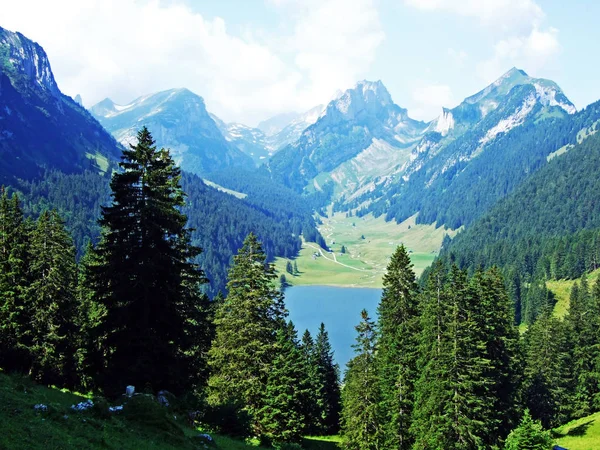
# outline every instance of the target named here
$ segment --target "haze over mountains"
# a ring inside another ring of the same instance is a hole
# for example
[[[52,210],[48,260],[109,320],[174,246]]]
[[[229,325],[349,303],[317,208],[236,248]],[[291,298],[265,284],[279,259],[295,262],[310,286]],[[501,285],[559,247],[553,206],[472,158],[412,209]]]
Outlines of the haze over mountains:
[[[581,136],[593,133],[600,114],[595,106],[578,112],[555,82],[531,77],[515,67],[488,86],[427,123],[412,119],[408,111],[395,103],[382,81],[360,81],[352,88],[338,94],[325,106],[319,105],[306,112],[279,115],[261,123],[255,128],[236,123],[226,123],[208,111],[202,97],[184,88],[147,94],[123,106],[106,99],[91,108],[89,113],[76,102],[60,93],[43,49],[20,34],[1,30],[0,119],[1,174],[4,180],[19,179],[45,180],[47,170],[57,170],[61,173],[109,172],[115,167],[122,147],[135,141],[136,132],[144,125],[150,129],[159,147],[168,147],[184,170],[218,182],[223,186],[250,195],[233,203],[249,205],[267,215],[261,220],[288,220],[288,231],[295,240],[302,230],[316,240],[323,239],[314,232],[310,211],[333,204],[333,210],[361,216],[370,213],[400,222],[416,214],[418,222],[458,227],[470,225],[539,169],[552,157],[566,152],[581,140]],[[276,250],[273,244],[272,257],[290,250]],[[91,202],[98,208],[100,197]],[[223,267],[228,256],[219,263]]]

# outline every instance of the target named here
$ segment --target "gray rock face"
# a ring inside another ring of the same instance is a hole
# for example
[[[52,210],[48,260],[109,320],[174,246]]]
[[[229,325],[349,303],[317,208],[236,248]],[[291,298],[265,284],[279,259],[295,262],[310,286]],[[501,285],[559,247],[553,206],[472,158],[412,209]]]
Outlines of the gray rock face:
[[[43,48],[38,44],[28,39],[20,33],[14,33],[0,27],[0,66],[13,71],[20,76],[25,76],[58,98],[61,94],[53,75],[47,55]]]

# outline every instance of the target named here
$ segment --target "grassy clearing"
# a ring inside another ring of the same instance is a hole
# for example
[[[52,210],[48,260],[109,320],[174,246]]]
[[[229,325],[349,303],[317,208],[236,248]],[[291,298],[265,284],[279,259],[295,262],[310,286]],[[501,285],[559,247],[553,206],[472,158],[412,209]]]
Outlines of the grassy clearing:
[[[232,195],[237,198],[239,199],[243,199],[247,197],[247,194],[232,190],[221,186],[209,180],[203,178],[203,182],[207,185],[216,189],[222,192]]]
[[[189,450],[207,449],[207,447],[193,439],[200,431],[188,427],[182,414],[178,419],[174,411],[170,412],[157,404],[151,409],[138,409],[133,416],[131,412],[109,413],[104,408],[95,408],[82,412],[73,411],[70,406],[86,400],[89,396],[37,385],[24,376],[6,375],[0,371],[0,449],[23,450],[83,449],[126,450]],[[210,433],[218,449],[225,450],[269,450],[254,443]],[[340,440],[336,437],[307,437],[301,445],[307,450],[334,450]],[[46,405],[47,411],[35,411],[34,406],[40,404]],[[96,406],[101,402],[94,399]]]
[[[107,158],[103,155],[99,153],[91,154],[93,153],[86,153],[86,157],[94,161],[102,174],[107,172],[109,166],[109,162]]]
[[[279,273],[284,273],[290,285],[323,285],[357,287],[371,287],[378,288],[382,286],[382,278],[391,255],[398,245],[403,243],[410,252],[415,271],[419,275],[436,257],[445,234],[453,236],[455,232],[430,225],[416,225],[414,216],[402,223],[386,222],[383,217],[374,218],[371,214],[362,218],[347,217],[341,212],[323,220],[323,224],[319,228],[332,252],[323,251],[322,255],[314,257],[314,253],[319,253],[315,243],[304,243],[302,249],[296,259],[299,273],[293,276],[285,273],[286,259],[280,258],[276,261],[276,267]],[[347,253],[341,253],[343,245]]]
[[[547,281],[546,284],[548,289],[553,292],[556,297],[557,301],[553,312],[555,317],[563,319],[568,310],[571,290],[575,282],[580,282],[580,278],[576,280],[555,280]],[[588,283],[592,286],[600,275],[600,269],[599,269],[587,275]]]
[[[570,450],[595,450],[600,449],[600,412],[595,414],[573,421],[554,430],[553,431],[557,444]]]

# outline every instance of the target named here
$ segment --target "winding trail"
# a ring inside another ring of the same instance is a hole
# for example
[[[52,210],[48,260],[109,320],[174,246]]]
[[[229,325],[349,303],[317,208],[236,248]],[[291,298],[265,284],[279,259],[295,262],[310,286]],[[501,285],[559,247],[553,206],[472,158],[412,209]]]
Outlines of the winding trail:
[[[326,257],[322,249],[309,243],[304,243],[308,246],[318,251],[324,259],[328,260],[335,263],[353,270],[364,272],[371,272],[371,270],[367,269],[362,269],[350,266],[346,264],[342,263],[338,261],[337,260],[334,253],[332,253],[333,259]]]

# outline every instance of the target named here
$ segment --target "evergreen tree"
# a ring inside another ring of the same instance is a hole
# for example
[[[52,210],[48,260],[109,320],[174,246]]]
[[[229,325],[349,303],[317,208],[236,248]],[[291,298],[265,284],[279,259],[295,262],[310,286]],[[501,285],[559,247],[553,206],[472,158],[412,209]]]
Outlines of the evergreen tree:
[[[304,433],[308,435],[314,435],[322,432],[321,421],[322,411],[319,407],[320,403],[319,400],[321,392],[324,387],[320,382],[318,363],[318,359],[315,350],[315,343],[308,329],[304,333],[300,345],[300,349],[304,365],[303,379],[300,383],[304,389],[305,395],[301,402],[303,408],[302,412],[305,420],[305,426]]]
[[[291,261],[288,260],[286,264],[286,271],[291,275],[295,274],[294,273],[293,268]]]
[[[413,396],[416,371],[418,336],[418,312],[417,287],[411,261],[405,247],[401,245],[395,250],[383,279],[383,293],[378,309],[379,348],[377,358],[381,395],[381,406],[385,416],[384,420],[385,448],[409,449],[413,443],[409,432],[414,400]]]
[[[490,409],[494,402],[490,392],[492,381],[485,375],[491,368],[486,349],[484,331],[481,326],[481,310],[476,291],[467,281],[466,274],[453,266],[447,285],[441,284],[443,267],[438,266],[433,268],[432,279],[426,290],[423,323],[421,366],[421,375],[415,387],[416,393],[415,415],[413,425],[416,449],[438,448],[451,449],[483,448],[495,430],[488,430],[487,426],[492,419]]]
[[[233,405],[244,409],[253,420],[254,431],[260,436],[265,432],[260,425],[257,414],[265,405],[265,392],[271,367],[276,356],[275,345],[277,338],[277,331],[283,326],[286,313],[283,303],[283,296],[273,283],[276,276],[274,266],[266,263],[266,257],[256,236],[251,233],[247,238],[236,256],[229,272],[228,295],[218,308],[215,315],[216,332],[214,341],[209,353],[209,362],[211,370],[209,381],[209,401],[215,405]]]
[[[297,275],[299,272],[297,264],[297,261],[294,261],[293,270],[295,275]]]
[[[361,322],[355,327],[358,334],[354,346],[356,356],[348,362],[342,394],[342,431],[344,447],[350,450],[375,450],[383,447],[382,424],[382,413],[380,407],[380,398],[378,377],[376,368],[375,357],[377,349],[376,344],[376,331],[375,324],[365,309],[361,313]]]
[[[483,374],[489,381],[489,395],[493,400],[488,406],[487,414],[489,418],[487,425],[488,445],[493,445],[499,441],[503,440],[515,425],[518,418],[518,399],[519,388],[523,378],[521,355],[519,349],[519,333],[515,324],[513,304],[508,295],[500,271],[495,267],[484,273],[477,272],[472,280],[473,287],[476,291],[478,300],[477,304],[480,311],[480,318],[479,325],[485,345],[485,358],[489,360],[489,365]]]
[[[314,359],[316,367],[316,378],[318,414],[319,417],[318,424],[321,434],[334,434],[338,432],[340,423],[341,400],[341,396],[339,384],[339,370],[338,365],[334,362],[333,351],[330,344],[328,334],[323,323],[321,323],[316,339],[314,350]]]
[[[75,257],[75,249],[71,237],[65,229],[63,221],[55,211],[45,211],[39,218],[31,237],[31,263],[30,268],[31,284],[26,290],[26,301],[24,305],[24,312],[29,318],[29,324],[20,344],[27,348],[31,361],[30,373],[34,379],[47,384],[74,386],[77,382],[76,361],[75,352],[79,339],[75,321],[77,312],[76,294],[77,272]]]
[[[596,297],[590,293],[586,275],[581,278],[581,284],[575,283],[571,292],[569,309],[565,321],[569,347],[572,357],[571,368],[572,372],[572,405],[574,417],[583,417],[592,413],[594,409],[594,399],[599,391],[599,379],[595,370],[595,362],[600,356],[599,346],[600,342],[600,306]]]
[[[524,337],[525,356],[526,360],[524,386],[524,400],[534,419],[539,420],[545,428],[550,428],[565,422],[569,416],[569,389],[571,382],[569,375],[570,361],[566,327],[563,322],[553,317],[551,309],[546,309],[534,324],[530,326]]]
[[[100,223],[103,228],[102,239],[95,251],[97,263],[91,266],[87,277],[96,302],[107,310],[103,320],[94,330],[96,346],[101,350],[99,361],[104,361],[103,366],[98,368],[101,374],[101,385],[108,394],[120,393],[128,383],[140,386],[150,385],[153,389],[166,388],[178,394],[195,382],[199,368],[198,354],[206,351],[205,333],[206,323],[202,320],[206,313],[207,302],[200,292],[200,285],[206,282],[202,272],[192,261],[202,250],[190,244],[190,231],[185,228],[187,217],[179,210],[184,204],[185,195],[180,186],[180,171],[166,149],[157,150],[150,133],[145,127],[137,133],[138,143],[124,151],[120,165],[122,171],[113,175],[111,184],[113,204],[103,208]]]
[[[276,354],[269,372],[266,388],[264,405],[257,413],[263,440],[277,444],[289,442],[299,442],[305,429],[304,404],[308,388],[303,382],[305,375],[304,371],[306,367],[303,360],[302,353],[298,345],[296,331],[290,321],[288,325],[278,330],[275,350]]]
[[[0,188],[0,366],[8,370],[27,370],[30,366],[27,354],[19,343],[30,321],[24,309],[25,296],[24,292],[29,285],[28,273],[29,269],[29,245],[30,241],[29,232],[30,226],[24,218],[19,197],[15,193],[10,198],[4,188]]]
[[[553,441],[549,431],[545,431],[539,421],[534,421],[528,409],[526,409],[522,420],[519,426],[510,433],[505,444],[505,450],[548,450],[551,448]]]

